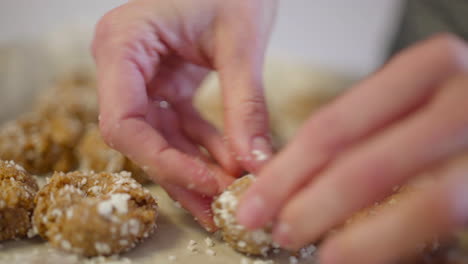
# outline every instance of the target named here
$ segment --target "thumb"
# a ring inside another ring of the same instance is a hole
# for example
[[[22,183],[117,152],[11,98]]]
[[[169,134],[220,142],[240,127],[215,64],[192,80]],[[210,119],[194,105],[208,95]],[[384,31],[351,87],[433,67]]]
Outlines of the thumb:
[[[223,25],[217,33],[216,46],[216,68],[219,73],[223,95],[225,131],[232,150],[243,167],[251,172],[257,172],[264,163],[272,155],[272,148],[269,130],[269,120],[263,85],[263,67],[265,50],[269,37],[272,23],[276,9],[274,5],[269,9],[259,2],[253,1],[241,6],[241,12],[226,12]]]

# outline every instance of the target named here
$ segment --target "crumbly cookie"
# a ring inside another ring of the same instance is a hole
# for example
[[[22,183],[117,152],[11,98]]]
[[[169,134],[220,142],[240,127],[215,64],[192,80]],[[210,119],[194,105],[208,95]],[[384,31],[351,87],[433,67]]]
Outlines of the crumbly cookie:
[[[244,192],[251,185],[254,180],[254,176],[248,175],[237,180],[224,191],[220,196],[216,198],[212,205],[212,209],[214,214],[214,220],[216,225],[222,231],[223,239],[233,248],[240,252],[253,255],[265,255],[274,247],[278,247],[272,242],[271,231],[271,227],[252,231],[248,231],[242,226],[238,224],[235,215],[239,199]]]
[[[46,118],[35,113],[30,113],[22,116],[18,119],[4,124],[0,129],[0,159],[7,160],[12,160],[24,167],[28,171],[34,174],[44,174],[54,171],[68,171],[74,168],[75,164],[75,160],[72,149],[74,145],[78,142],[82,132],[82,125],[78,120],[66,115],[59,114]]]
[[[72,172],[67,174],[58,172],[53,175],[45,187],[41,189],[36,197],[36,207],[34,211],[33,222],[40,236],[49,241],[51,245],[62,250],[89,256],[112,255],[126,251],[134,247],[137,243],[151,234],[156,229],[157,203],[153,196],[131,177],[130,173],[126,172],[116,173],[94,173]]]
[[[58,113],[64,113],[78,119],[84,124],[92,122],[97,122],[98,116],[98,106],[96,90],[96,83],[95,78],[85,73],[74,73],[63,77],[59,80],[50,88],[42,93],[37,100],[35,110],[43,115],[48,117],[56,115]]]
[[[0,241],[5,240],[18,238],[26,236],[31,227],[31,217],[34,207],[34,198],[38,189],[37,183],[33,177],[20,166],[12,161],[0,161]]]
[[[128,171],[132,173],[132,177],[141,183],[149,183],[150,181],[145,172],[130,160],[120,153],[107,146],[102,138],[97,125],[91,124],[87,126],[87,127],[85,132],[76,149],[76,154],[79,164],[80,170],[92,170],[98,172],[113,172]]]

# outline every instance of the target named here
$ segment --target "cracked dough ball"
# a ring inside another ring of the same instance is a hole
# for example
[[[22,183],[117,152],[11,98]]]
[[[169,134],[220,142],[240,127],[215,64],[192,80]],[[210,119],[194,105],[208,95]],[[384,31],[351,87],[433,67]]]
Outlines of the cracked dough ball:
[[[32,226],[31,221],[31,217],[34,207],[34,198],[38,189],[37,183],[33,177],[20,166],[11,161],[0,161],[0,241],[18,238],[25,237]]]
[[[36,207],[34,213],[33,222],[40,236],[49,241],[51,245],[62,250],[88,256],[105,256],[117,254],[130,250],[139,242],[150,235],[156,228],[156,220],[158,213],[157,203],[153,196],[131,177],[130,173],[126,172],[116,173],[94,173],[73,172],[69,173],[55,173],[45,187],[41,189],[36,197]]]
[[[132,177],[140,183],[149,183],[150,181],[146,173],[130,160],[119,152],[108,147],[102,138],[97,125],[91,124],[86,128],[86,130],[76,149],[76,155],[78,159],[80,170],[92,170],[98,172],[113,172],[128,171],[132,173]]]
[[[24,167],[28,171],[34,174],[44,174],[56,171],[67,171],[72,170],[75,166],[75,159],[73,153],[73,147],[78,141],[82,132],[82,126],[79,121],[67,115],[55,115],[49,118],[38,115],[34,113],[24,115],[15,121],[11,121],[3,125],[0,129],[0,159],[7,160],[12,160]]]
[[[216,198],[212,205],[215,223],[222,233],[223,239],[233,248],[240,252],[253,255],[266,255],[275,245],[272,240],[271,235],[271,228],[261,229],[253,231],[249,231],[237,223],[235,215],[239,199],[255,179],[253,175],[248,175],[237,180],[223,192],[220,196]]]

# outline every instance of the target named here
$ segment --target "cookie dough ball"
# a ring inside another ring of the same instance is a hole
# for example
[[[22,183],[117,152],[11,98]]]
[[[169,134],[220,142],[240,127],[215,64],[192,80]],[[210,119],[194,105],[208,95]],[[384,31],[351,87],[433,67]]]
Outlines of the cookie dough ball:
[[[35,113],[31,113],[22,116],[17,120],[6,123],[0,129],[0,159],[7,160],[13,160],[22,166],[28,171],[34,174],[44,174],[54,171],[69,171],[75,167],[75,159],[73,153],[73,147],[78,141],[82,132],[82,126],[79,121],[67,115],[56,115],[50,118],[46,118]]]
[[[31,227],[31,217],[34,207],[34,198],[38,189],[35,179],[27,172],[23,168],[12,161],[0,161],[0,241],[5,240],[19,238],[26,236]]]
[[[139,242],[150,235],[156,229],[156,220],[158,212],[157,202],[150,193],[134,180],[128,172],[114,173],[94,173],[72,172],[70,173],[55,173],[45,187],[41,189],[36,197],[36,206],[34,213],[33,222],[40,236],[49,241],[51,245],[62,250],[88,256],[105,256],[117,254],[131,249]]]
[[[132,177],[140,183],[149,183],[150,181],[145,172],[135,164],[119,152],[108,147],[102,138],[97,125],[92,124],[87,126],[86,130],[76,149],[76,155],[78,159],[80,170],[92,170],[98,172],[113,172],[128,171],[132,173]]]
[[[233,248],[240,252],[253,255],[266,255],[274,246],[271,235],[271,228],[261,229],[253,231],[248,231],[242,226],[238,224],[235,216],[238,203],[240,197],[244,193],[254,180],[254,176],[249,175],[237,180],[223,192],[220,196],[216,198],[212,205],[212,209],[214,214],[214,220],[216,225],[222,232],[223,239]]]
[[[64,113],[70,115],[79,120],[84,124],[91,122],[97,122],[98,116],[98,107],[96,87],[96,82],[93,76],[88,73],[73,73],[67,76],[64,76],[56,82],[53,86],[42,93],[39,97],[36,103],[36,110],[42,115],[49,116],[53,116],[57,113]]]

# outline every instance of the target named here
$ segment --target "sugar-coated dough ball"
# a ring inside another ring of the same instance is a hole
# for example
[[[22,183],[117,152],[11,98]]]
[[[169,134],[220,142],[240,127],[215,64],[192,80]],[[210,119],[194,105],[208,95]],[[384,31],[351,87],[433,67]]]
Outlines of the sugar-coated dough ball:
[[[35,102],[35,111],[44,116],[52,116],[58,113],[63,113],[70,115],[79,120],[84,124],[92,122],[95,123],[98,119],[98,108],[96,82],[95,77],[89,74],[83,73],[72,73],[57,80],[53,85],[53,86],[43,92]]]
[[[114,255],[131,249],[140,241],[147,237],[155,230],[158,211],[157,203],[153,196],[131,177],[130,173],[126,172],[116,173],[70,172],[72,173],[55,173],[45,187],[40,190],[36,198],[37,205],[34,212],[33,222],[40,236],[49,241],[51,245],[62,250],[88,256]]]
[[[38,189],[37,183],[33,177],[20,166],[12,161],[4,161],[0,160],[0,241],[5,240],[19,238],[26,236],[31,228],[31,218],[34,207],[34,198]]]
[[[242,226],[238,224],[235,216],[238,203],[241,196],[247,189],[255,179],[253,175],[248,175],[237,180],[223,192],[220,196],[216,198],[212,205],[215,223],[222,232],[223,238],[230,246],[240,252],[253,255],[265,255],[275,246],[272,240],[270,228],[248,231]]]
[[[72,149],[77,144],[82,132],[82,124],[71,116],[58,114],[47,118],[33,113],[22,115],[19,119],[6,123],[0,127],[0,159],[7,160],[12,160],[24,167],[29,172],[35,174],[44,174],[56,171],[69,171],[73,169],[76,164]]]

